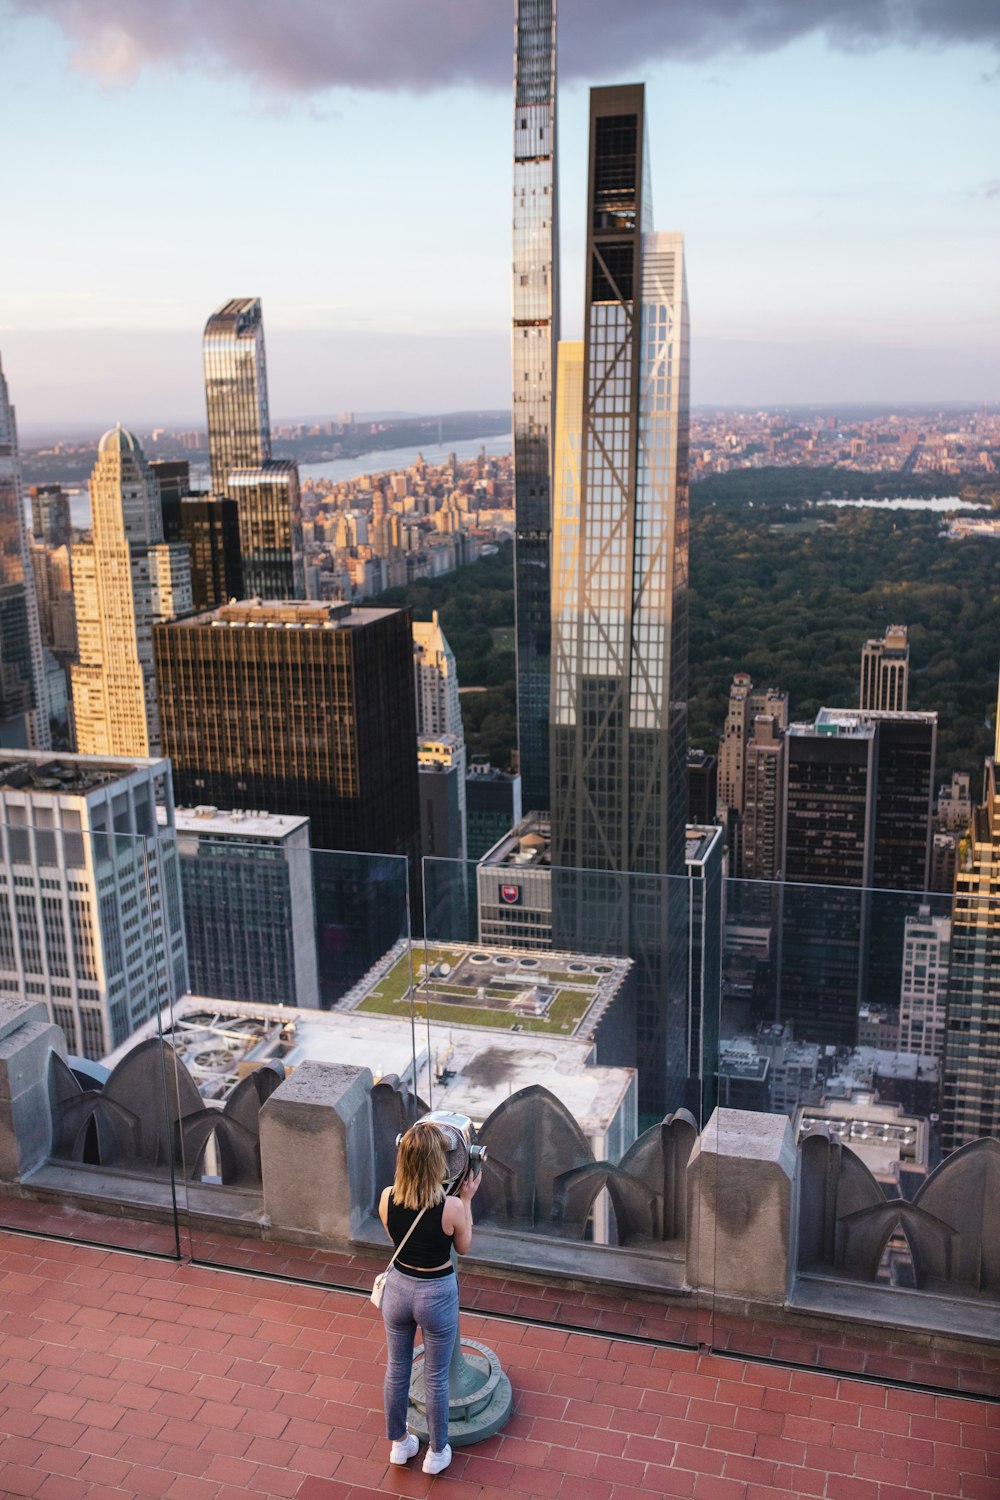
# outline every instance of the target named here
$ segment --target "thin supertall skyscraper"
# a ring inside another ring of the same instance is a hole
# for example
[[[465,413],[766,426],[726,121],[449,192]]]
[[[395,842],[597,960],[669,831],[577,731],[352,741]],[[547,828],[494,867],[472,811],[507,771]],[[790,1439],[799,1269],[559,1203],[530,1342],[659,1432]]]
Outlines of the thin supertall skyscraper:
[[[298,468],[293,461],[272,459],[263,323],[259,298],[232,299],[217,310],[206,322],[203,345],[209,448],[213,493],[237,501],[244,590],[248,596],[276,599],[302,598],[305,593],[304,553]]]
[[[9,398],[6,380],[0,367],[0,747],[48,749],[51,745],[42,645],[33,570],[29,552],[15,414]]]
[[[549,718],[551,610],[551,442],[556,354],[559,321],[556,141],[556,0],[515,0],[515,38],[512,306],[512,396],[515,493],[515,566],[519,757],[525,807],[542,810],[549,806]]]
[[[635,957],[641,1107],[657,1109],[677,1103],[677,1070],[683,1073],[684,943],[664,877],[684,877],[687,788],[688,342],[683,240],[679,234],[653,234],[644,123],[644,88],[632,85],[592,90],[584,341],[560,346],[553,535],[552,860],[556,868],[611,872],[625,879],[561,879],[557,891],[563,939],[578,943],[597,931]]]

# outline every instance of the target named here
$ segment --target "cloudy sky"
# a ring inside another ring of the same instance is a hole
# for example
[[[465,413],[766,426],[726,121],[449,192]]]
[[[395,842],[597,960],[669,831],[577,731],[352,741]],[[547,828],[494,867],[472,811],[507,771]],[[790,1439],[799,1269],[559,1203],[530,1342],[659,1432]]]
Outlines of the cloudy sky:
[[[203,423],[199,337],[207,313],[233,294],[263,297],[273,413],[278,417],[356,409],[434,410],[508,404],[512,0],[22,0],[0,0],[0,136],[5,146],[0,352],[25,435],[51,424]],[[560,172],[564,336],[580,335],[587,92],[590,82],[647,82],[656,227],[686,232],[693,333],[693,399],[697,404],[1000,399],[1000,159],[1000,6],[989,0],[560,0]]]

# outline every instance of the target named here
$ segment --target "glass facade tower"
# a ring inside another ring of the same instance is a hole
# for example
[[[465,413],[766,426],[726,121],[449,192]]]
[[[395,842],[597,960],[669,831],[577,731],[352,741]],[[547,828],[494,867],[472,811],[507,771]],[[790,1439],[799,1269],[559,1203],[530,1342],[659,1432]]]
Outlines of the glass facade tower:
[[[515,19],[514,173],[513,181],[512,396],[515,500],[515,566],[519,757],[525,806],[538,810],[549,807],[550,576],[551,570],[551,436],[558,316],[558,242],[556,152],[556,0],[516,0]]]
[[[208,319],[204,331],[203,350],[212,490],[217,494],[230,496],[229,477],[231,470],[258,466],[271,457],[270,431],[263,324],[260,299],[242,298],[229,300]]]
[[[44,674],[44,664],[33,569],[30,561],[14,407],[10,403],[6,381],[0,368],[0,747],[49,749],[51,742]]]
[[[552,611],[552,861],[556,867],[611,872],[626,877],[615,882],[575,880],[559,900],[560,944],[574,945],[595,929],[615,934],[636,962],[641,1107],[656,1110],[680,1101],[668,1079],[682,1063],[684,1019],[684,942],[674,940],[667,877],[684,875],[687,785],[688,341],[683,241],[679,234],[652,234],[641,84],[592,90],[584,341],[560,346],[554,503]]]
[[[287,600],[305,596],[305,577],[299,477],[295,462],[272,459],[263,324],[259,298],[230,299],[206,323],[203,346],[212,492],[238,502],[244,590],[248,597]]]

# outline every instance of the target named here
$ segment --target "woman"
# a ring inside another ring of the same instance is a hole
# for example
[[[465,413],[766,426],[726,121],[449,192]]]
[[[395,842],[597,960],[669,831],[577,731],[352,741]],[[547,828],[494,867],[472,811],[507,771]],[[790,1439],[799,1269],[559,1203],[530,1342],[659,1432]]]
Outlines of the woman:
[[[468,1252],[472,1239],[471,1201],[479,1186],[480,1176],[466,1175],[457,1196],[446,1196],[447,1154],[445,1138],[433,1122],[417,1122],[399,1142],[394,1183],[382,1192],[379,1211],[384,1227],[397,1248],[412,1229],[388,1275],[381,1306],[386,1335],[387,1359],[384,1394],[387,1435],[391,1442],[390,1463],[405,1464],[418,1450],[418,1439],[405,1428],[416,1325],[422,1329],[424,1345],[424,1384],[430,1444],[422,1467],[425,1473],[438,1474],[450,1465],[452,1454],[448,1441],[449,1365],[458,1329],[458,1287],[451,1255],[452,1245],[461,1255]]]

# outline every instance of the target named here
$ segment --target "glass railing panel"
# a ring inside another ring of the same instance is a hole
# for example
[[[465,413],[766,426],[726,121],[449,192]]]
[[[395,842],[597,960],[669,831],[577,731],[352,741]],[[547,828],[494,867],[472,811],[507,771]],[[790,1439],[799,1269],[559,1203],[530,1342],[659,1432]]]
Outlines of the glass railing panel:
[[[957,895],[730,881],[726,881],[717,1095],[720,1111],[705,1134],[714,1174],[711,1344],[723,1350],[764,1355],[822,1368],[969,1392],[1000,1393],[1000,1281],[990,1269],[997,1168],[999,1113],[994,1106],[1000,990],[985,956],[1000,924],[1000,903],[959,882]]]
[[[177,1208],[177,1078],[161,1038],[162,1020],[186,985],[185,946],[175,852],[157,827],[157,804],[167,797],[165,785],[141,769],[79,767],[73,760],[54,757],[7,764],[0,794],[0,1129],[0,1224],[9,1229],[170,1256],[180,1254]]]
[[[188,1243],[194,1260],[329,1283],[351,1284],[378,1269],[384,1240],[374,1221],[374,1121],[393,1115],[392,1139],[413,1115],[414,1039],[411,1010],[410,910],[421,901],[403,857],[313,850],[304,820],[260,815],[224,815],[209,809],[182,817],[177,835],[191,991],[176,1008],[171,1040],[208,1113],[190,1133],[183,1168]]]
[[[699,1310],[686,1289],[686,1166],[704,1110],[703,1059],[706,1047],[714,1058],[721,937],[721,856],[714,884],[651,876],[551,868],[546,858],[526,857],[476,864],[424,859],[425,937],[414,942],[416,1028],[426,1044],[421,1096],[435,1109],[455,1110],[472,1118],[490,1154],[477,1203],[476,1257],[486,1270],[521,1268],[526,1278],[547,1270],[554,1282],[544,1295],[563,1325],[627,1328],[697,1344]],[[591,1277],[595,1283],[587,1297],[566,1290],[569,1280]],[[491,1298],[488,1280],[480,1288],[471,1274],[463,1280],[469,1296]],[[621,1289],[638,1284],[657,1296],[642,1304]]]

